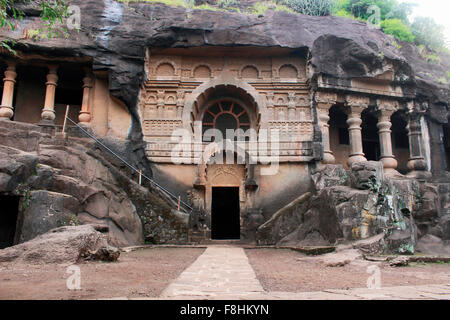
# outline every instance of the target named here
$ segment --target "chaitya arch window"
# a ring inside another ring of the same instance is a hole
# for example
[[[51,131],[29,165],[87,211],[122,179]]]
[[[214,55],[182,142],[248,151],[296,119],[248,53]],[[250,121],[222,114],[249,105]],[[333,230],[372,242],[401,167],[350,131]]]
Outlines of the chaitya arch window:
[[[203,134],[204,138],[207,130],[211,129],[215,129],[219,130],[222,134],[223,138],[226,138],[226,130],[229,129],[236,130],[241,129],[245,132],[250,129],[250,118],[247,112],[239,103],[229,100],[222,100],[215,103],[206,110],[203,117],[202,128],[203,126]]]

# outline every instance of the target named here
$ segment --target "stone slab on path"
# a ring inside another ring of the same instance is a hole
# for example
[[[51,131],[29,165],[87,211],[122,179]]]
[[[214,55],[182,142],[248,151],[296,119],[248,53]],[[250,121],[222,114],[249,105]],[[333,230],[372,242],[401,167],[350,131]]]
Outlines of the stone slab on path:
[[[173,282],[164,290],[160,297],[164,299],[186,299],[187,297],[209,299],[248,298],[252,299],[256,296],[264,294],[264,290],[256,277],[256,275],[248,260],[247,256],[242,248],[227,246],[209,246],[202,255]]]

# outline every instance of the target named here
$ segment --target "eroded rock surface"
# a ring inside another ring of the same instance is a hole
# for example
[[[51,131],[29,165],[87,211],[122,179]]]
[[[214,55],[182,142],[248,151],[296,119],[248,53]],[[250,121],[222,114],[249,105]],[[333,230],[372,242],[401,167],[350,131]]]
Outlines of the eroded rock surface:
[[[385,252],[399,254],[414,254],[416,246],[420,236],[415,217],[421,218],[430,216],[435,217],[436,207],[434,193],[430,193],[431,187],[420,187],[416,180],[404,178],[400,180],[387,177],[383,174],[382,164],[377,162],[364,162],[353,165],[349,171],[344,170],[341,166],[327,165],[311,176],[317,192],[300,206],[293,203],[285,207],[282,215],[276,215],[269,221],[259,227],[257,235],[260,243],[287,246],[312,246],[335,245],[341,242],[350,242],[357,241],[354,248],[369,254]],[[288,230],[293,232],[283,234],[280,230]],[[295,217],[295,219],[283,219],[279,217]],[[267,235],[285,235],[279,238]],[[434,227],[439,222],[434,221]]]
[[[41,133],[39,126],[10,122],[1,122],[0,130],[0,194],[20,196],[18,223],[20,236],[17,242],[26,242],[57,227],[91,224],[106,233],[109,244],[119,247],[145,244],[145,240],[155,243],[178,243],[187,241],[187,221],[179,218],[173,211],[174,205],[159,191],[150,185],[141,186],[135,181],[139,180],[125,169],[122,163],[87,139],[72,137],[67,141]],[[133,152],[126,151],[124,157],[133,163]],[[114,142],[118,150],[128,142]],[[32,134],[32,145],[26,144]]]

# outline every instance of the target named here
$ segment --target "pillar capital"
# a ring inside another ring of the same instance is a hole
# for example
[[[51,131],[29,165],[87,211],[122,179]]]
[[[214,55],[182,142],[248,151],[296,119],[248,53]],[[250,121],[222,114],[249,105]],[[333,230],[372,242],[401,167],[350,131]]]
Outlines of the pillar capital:
[[[397,101],[393,100],[379,99],[377,101],[377,111],[378,119],[384,121],[390,121],[390,117],[397,111],[399,106]]]
[[[93,74],[89,73],[87,73],[83,79],[83,88],[92,88],[94,83],[94,79]]]
[[[57,72],[59,68],[59,66],[57,65],[51,64],[47,66],[47,67],[49,71],[48,73],[51,74],[57,74]]]
[[[368,107],[370,102],[370,98],[365,96],[357,95],[347,95],[345,98],[345,103],[349,108],[349,114],[361,114],[363,110],[367,108]]]

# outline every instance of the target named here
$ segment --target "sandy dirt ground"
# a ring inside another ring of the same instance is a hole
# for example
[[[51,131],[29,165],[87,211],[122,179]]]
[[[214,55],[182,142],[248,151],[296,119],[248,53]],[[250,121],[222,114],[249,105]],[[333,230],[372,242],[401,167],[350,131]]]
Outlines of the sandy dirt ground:
[[[327,267],[319,261],[320,258],[309,257],[303,254],[288,250],[259,249],[257,250],[246,250],[249,261],[263,287],[267,291],[300,292],[322,291],[328,289],[366,288],[368,279],[373,273],[367,273],[368,266],[375,264],[367,261],[356,261],[341,267]],[[381,273],[381,287],[450,283],[450,264],[426,264],[414,263],[407,267],[391,267],[378,263]]]
[[[104,299],[116,297],[129,297],[138,298],[157,297],[167,287],[170,282],[178,277],[182,271],[195,261],[204,251],[204,249],[184,248],[157,248],[134,251],[129,253],[122,253],[117,263],[85,262],[78,265],[81,271],[81,290],[73,291],[68,291],[66,283],[71,274],[66,272],[68,265],[31,265],[7,263],[0,263],[0,299],[46,299],[78,299]]]

